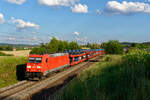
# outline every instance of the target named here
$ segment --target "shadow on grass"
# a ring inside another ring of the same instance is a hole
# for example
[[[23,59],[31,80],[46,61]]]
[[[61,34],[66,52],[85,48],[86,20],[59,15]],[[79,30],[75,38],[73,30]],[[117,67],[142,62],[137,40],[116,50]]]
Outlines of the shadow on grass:
[[[43,89],[35,94],[31,96],[33,97],[30,98],[30,100],[51,100],[55,99],[54,93],[57,92],[59,91],[57,90],[59,90],[63,87],[74,78],[78,75],[76,74],[73,75],[68,77],[62,82],[54,82],[56,83],[52,84],[52,87],[51,85],[49,89],[49,85],[47,88]]]
[[[99,62],[99,60],[89,60],[89,62]]]
[[[26,64],[21,64],[16,66],[16,70],[17,80],[18,80],[20,81],[25,80],[25,74],[26,68]]]

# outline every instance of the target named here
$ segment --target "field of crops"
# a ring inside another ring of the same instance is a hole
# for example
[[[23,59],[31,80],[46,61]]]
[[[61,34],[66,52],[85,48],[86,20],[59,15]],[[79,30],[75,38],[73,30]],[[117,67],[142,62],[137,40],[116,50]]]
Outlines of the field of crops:
[[[73,98],[75,99],[73,100],[150,100],[150,94],[149,96],[150,90],[150,56],[147,51],[137,50],[132,52],[131,52],[121,57],[122,56],[106,56],[104,61],[102,62],[97,63],[97,64],[81,74],[81,75],[74,80],[62,91],[60,93],[57,97],[58,100],[69,100]]]
[[[16,75],[20,73],[17,73],[17,68],[19,71],[19,68],[23,68],[25,66],[22,64],[25,64],[27,60],[27,57],[22,57],[8,56],[0,56],[0,88],[13,84],[19,81],[18,80],[17,78],[21,78]]]
[[[24,57],[29,55],[29,52],[32,50],[21,50],[17,51],[0,51],[3,53],[10,55],[19,56],[23,56]]]

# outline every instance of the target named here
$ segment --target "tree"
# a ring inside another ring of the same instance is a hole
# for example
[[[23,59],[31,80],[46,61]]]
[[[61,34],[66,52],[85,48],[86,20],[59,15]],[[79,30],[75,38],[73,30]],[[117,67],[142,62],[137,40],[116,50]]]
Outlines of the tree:
[[[41,47],[37,48],[37,46],[35,49],[34,47],[30,53],[31,54],[44,54],[48,53],[47,49],[45,48],[39,48]]]
[[[100,47],[100,45],[96,43],[94,43],[91,45],[91,49],[99,49]]]
[[[69,45],[67,41],[61,41],[60,39],[59,44],[58,51],[61,52],[65,51],[64,50],[69,48]]]
[[[69,43],[69,49],[72,50],[81,49],[81,47],[77,44],[78,43],[73,41]]]
[[[52,39],[48,45],[48,53],[51,53],[58,52],[59,44],[59,40],[55,39],[57,38],[52,38]]]
[[[123,48],[121,44],[120,45],[119,41],[115,40],[109,40],[111,41],[102,43],[101,47],[102,45],[102,48],[104,48],[106,53],[109,54],[122,54],[123,52]]]
[[[100,45],[96,43],[90,44],[91,43],[87,43],[87,47],[93,49],[99,49],[100,47]]]

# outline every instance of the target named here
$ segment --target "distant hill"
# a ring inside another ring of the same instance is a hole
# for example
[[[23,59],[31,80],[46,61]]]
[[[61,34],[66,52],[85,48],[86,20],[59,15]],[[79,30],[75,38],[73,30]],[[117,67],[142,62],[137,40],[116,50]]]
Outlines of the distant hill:
[[[20,47],[35,47],[40,45],[36,45],[24,44],[12,44],[4,43],[0,43],[1,46],[9,46],[18,47],[22,46]]]
[[[150,44],[150,42],[145,42],[141,43],[135,42],[120,42],[120,44],[125,45],[131,45],[135,43],[139,44],[143,44],[148,45]]]

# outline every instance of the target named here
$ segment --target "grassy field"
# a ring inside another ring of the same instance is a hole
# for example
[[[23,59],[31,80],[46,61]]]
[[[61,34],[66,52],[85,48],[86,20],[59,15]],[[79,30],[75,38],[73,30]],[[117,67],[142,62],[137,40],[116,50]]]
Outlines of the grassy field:
[[[16,75],[19,75],[19,72],[17,72],[17,68],[18,69],[25,66],[21,64],[25,64],[27,60],[27,57],[23,57],[9,56],[0,56],[0,88],[13,84],[17,82],[18,82],[18,78],[21,77]]]
[[[18,51],[0,51],[6,54],[11,54],[15,56],[24,56],[24,57],[29,55],[29,52],[32,50],[22,50]]]
[[[150,55],[147,53],[142,51],[139,51],[132,53],[122,56],[124,57],[119,56],[115,56],[111,55],[112,56],[106,56],[104,61],[98,63],[82,73],[75,79],[62,91],[57,95],[57,99],[60,100],[150,100],[150,94],[149,96],[150,90]]]

